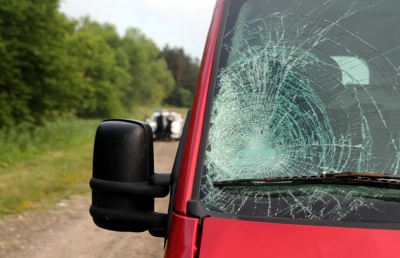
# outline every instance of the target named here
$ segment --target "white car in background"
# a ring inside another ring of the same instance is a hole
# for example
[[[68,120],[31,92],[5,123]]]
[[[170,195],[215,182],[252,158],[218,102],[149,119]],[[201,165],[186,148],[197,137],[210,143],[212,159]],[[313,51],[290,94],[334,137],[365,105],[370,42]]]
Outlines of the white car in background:
[[[155,110],[152,115],[151,118],[145,121],[149,123],[152,129],[153,133],[153,138],[155,139],[159,139],[164,140],[170,137],[170,139],[179,140],[181,137],[184,124],[184,120],[181,114],[173,110],[162,109],[158,110]],[[159,131],[161,131],[162,130],[157,131],[157,120],[160,115],[162,115],[164,128],[164,132],[165,131],[167,127],[168,120],[169,118],[172,122],[171,123],[170,136],[166,138],[166,135],[157,135]]]

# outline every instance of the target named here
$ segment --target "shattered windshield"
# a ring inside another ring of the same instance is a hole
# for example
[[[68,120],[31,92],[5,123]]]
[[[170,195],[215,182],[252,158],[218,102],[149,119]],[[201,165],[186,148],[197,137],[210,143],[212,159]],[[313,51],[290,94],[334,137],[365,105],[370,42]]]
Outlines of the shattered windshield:
[[[222,45],[205,153],[201,193],[201,201],[208,210],[227,213],[275,217],[301,218],[323,220],[388,221],[400,221],[399,190],[363,186],[337,185],[243,186],[216,187],[213,182],[218,181],[253,178],[266,178],[320,175],[324,173],[358,172],[400,175],[400,110],[399,77],[400,55],[400,3],[396,0],[281,0],[237,1],[231,0]]]

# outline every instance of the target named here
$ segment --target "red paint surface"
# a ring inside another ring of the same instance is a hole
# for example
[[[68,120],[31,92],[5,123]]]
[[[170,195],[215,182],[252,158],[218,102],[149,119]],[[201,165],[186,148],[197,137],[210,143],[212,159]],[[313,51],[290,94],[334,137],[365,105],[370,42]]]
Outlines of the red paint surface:
[[[321,257],[344,258],[369,257],[373,258],[382,257],[400,257],[399,250],[400,230],[394,230],[370,229],[298,225],[280,224],[259,222],[243,221],[229,219],[207,218],[204,220],[200,252],[200,258],[229,257],[282,257],[311,258]]]
[[[197,240],[198,226],[199,220],[194,218],[185,217],[174,213],[171,226],[167,244],[165,253],[164,258],[194,258],[196,254],[197,250],[196,242]]]
[[[199,148],[201,139],[202,129],[210,79],[212,71],[212,66],[218,35],[223,9],[224,0],[218,0],[215,8],[213,18],[208,35],[200,69],[200,72],[197,87],[195,94],[189,126],[182,160],[181,171],[179,175],[177,192],[174,210],[181,214],[186,214],[186,209],[187,201],[191,198],[192,194],[194,180],[198,157]]]

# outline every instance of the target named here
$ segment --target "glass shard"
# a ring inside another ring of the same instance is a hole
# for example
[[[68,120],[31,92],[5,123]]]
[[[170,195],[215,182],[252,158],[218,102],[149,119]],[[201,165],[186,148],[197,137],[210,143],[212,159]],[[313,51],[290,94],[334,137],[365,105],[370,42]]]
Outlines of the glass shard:
[[[340,0],[320,1],[314,0],[292,1],[286,0],[272,1],[249,1],[241,5],[238,1],[232,1],[228,25],[226,30],[211,115],[208,145],[205,157],[201,198],[206,208],[214,211],[272,217],[284,217],[331,220],[360,220],[380,217],[385,209],[385,195],[398,200],[400,194],[393,190],[367,190],[363,187],[334,186],[286,187],[282,188],[272,187],[225,189],[214,188],[212,182],[245,178],[318,175],[325,171],[332,173],[350,171],[400,174],[400,97],[398,87],[400,59],[400,4],[396,1],[350,1]]]

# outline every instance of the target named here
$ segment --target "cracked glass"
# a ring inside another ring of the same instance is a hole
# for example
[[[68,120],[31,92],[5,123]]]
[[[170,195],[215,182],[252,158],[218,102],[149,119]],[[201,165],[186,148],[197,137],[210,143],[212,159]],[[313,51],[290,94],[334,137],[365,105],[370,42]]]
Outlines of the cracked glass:
[[[400,3],[396,0],[290,0],[237,1],[231,0],[222,46],[212,107],[205,155],[200,198],[206,209],[223,213],[318,220],[400,222],[400,192],[396,189],[361,186],[325,184],[215,187],[213,182],[218,181],[253,178],[266,178],[321,175],[325,173],[356,172],[400,175],[400,103],[399,84],[400,48]]]

